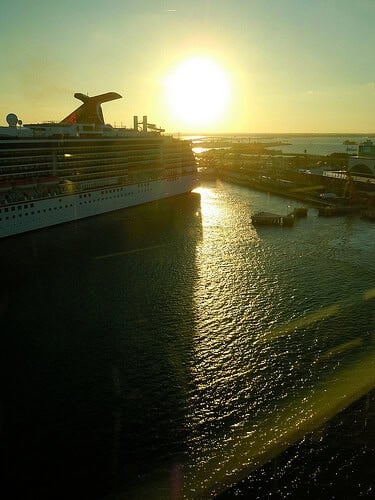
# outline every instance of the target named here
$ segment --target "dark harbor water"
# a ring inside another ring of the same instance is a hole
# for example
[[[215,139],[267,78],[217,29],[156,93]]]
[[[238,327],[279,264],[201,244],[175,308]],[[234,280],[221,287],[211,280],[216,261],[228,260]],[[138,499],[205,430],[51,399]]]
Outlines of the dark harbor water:
[[[375,225],[355,217],[319,218],[314,208],[291,228],[253,228],[249,216],[259,210],[289,213],[296,203],[226,183],[208,183],[201,186],[199,193],[138,207],[1,241],[2,278],[0,287],[1,349],[1,484],[8,498],[210,498],[220,493],[226,498],[242,495],[254,498],[285,497],[338,498],[350,490],[352,498],[373,495],[374,413],[375,357]]]

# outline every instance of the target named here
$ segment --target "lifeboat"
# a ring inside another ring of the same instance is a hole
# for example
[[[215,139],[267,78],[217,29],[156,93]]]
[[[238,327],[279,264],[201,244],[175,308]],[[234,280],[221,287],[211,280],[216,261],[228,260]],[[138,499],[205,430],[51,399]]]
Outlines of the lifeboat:
[[[34,188],[37,186],[37,182],[35,178],[26,178],[22,179],[16,180],[13,182],[15,188],[21,189],[25,189]]]
[[[11,183],[6,181],[0,181],[0,192],[4,192],[10,190],[12,187]]]
[[[60,178],[59,177],[49,176],[47,177],[42,177],[38,178],[38,184],[44,186],[49,186],[59,184],[60,180]]]

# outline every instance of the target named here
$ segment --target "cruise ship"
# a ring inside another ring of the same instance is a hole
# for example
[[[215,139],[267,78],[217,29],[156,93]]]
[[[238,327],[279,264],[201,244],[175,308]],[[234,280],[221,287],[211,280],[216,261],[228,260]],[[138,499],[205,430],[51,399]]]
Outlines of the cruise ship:
[[[91,97],[77,92],[74,96],[83,103],[59,123],[24,124],[11,112],[6,118],[8,126],[0,127],[0,237],[6,237],[92,216],[189,192],[198,186],[197,168],[190,143],[162,133],[165,131],[147,122],[147,116],[133,118],[133,128],[114,128],[104,122],[101,104],[122,97],[114,91]]]

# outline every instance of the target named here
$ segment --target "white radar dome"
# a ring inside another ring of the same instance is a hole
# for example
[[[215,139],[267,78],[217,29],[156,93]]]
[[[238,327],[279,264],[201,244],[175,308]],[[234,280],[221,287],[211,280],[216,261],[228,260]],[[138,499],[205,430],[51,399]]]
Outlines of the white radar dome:
[[[12,113],[11,113],[7,115],[6,120],[9,126],[11,126],[15,127],[18,123],[18,118],[16,114]]]

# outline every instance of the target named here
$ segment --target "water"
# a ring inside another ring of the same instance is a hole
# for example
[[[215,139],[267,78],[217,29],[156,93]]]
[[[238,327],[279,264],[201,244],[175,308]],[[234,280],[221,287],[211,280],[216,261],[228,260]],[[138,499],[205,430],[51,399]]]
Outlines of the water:
[[[357,154],[357,145],[367,137],[366,135],[342,135],[324,134],[308,135],[299,134],[295,135],[291,134],[241,134],[237,135],[224,136],[235,143],[240,142],[256,141],[265,143],[270,142],[281,142],[287,144],[278,146],[271,148],[280,151],[284,154],[302,154],[306,153],[312,155],[329,155],[333,153],[347,153],[353,155]],[[198,146],[208,136],[185,136],[194,142],[194,149],[197,154],[208,150],[206,148],[202,148]],[[353,145],[347,145],[343,143],[348,140],[357,143]],[[218,138],[223,137],[220,135],[216,135],[209,138]]]
[[[281,150],[285,154],[301,154],[305,153],[313,155],[329,155],[333,153],[347,153],[352,155],[356,155],[358,146],[356,145],[364,140],[366,136],[350,136],[346,135],[342,136],[319,135],[317,136],[293,136],[285,138],[279,138],[279,140],[290,143],[290,145],[277,147],[275,149]],[[353,145],[347,145],[343,142],[347,140],[357,143]]]
[[[189,498],[212,497],[295,443],[375,387],[374,246],[375,226],[358,218],[319,218],[314,208],[291,228],[253,228],[249,216],[259,210],[288,213],[296,203],[225,183],[206,183],[200,188],[199,193],[138,207],[4,240],[1,249],[2,274],[1,295],[2,443],[2,484],[13,488],[14,495],[36,498],[102,498],[114,491],[121,491],[125,498],[177,498],[181,491]],[[345,458],[343,447],[337,454]]]

